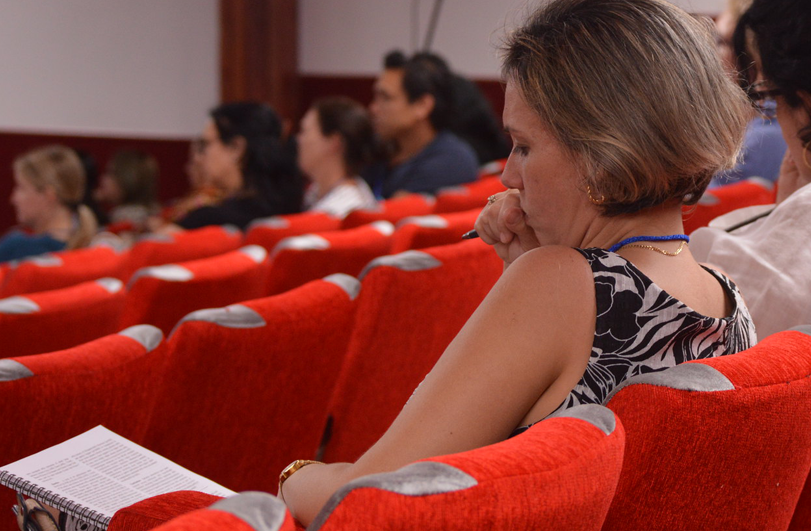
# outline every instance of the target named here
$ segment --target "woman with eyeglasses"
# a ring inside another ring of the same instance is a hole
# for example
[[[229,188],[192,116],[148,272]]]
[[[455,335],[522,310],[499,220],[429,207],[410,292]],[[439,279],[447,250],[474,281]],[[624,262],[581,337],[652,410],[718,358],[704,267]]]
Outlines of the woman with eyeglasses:
[[[710,227],[693,232],[690,248],[698,259],[715,264],[735,278],[742,290],[761,338],[793,326],[811,323],[811,245],[811,104],[811,4],[806,0],[755,0],[742,17],[734,35],[735,50],[744,85],[756,107],[773,112],[779,122],[788,149],[783,160],[777,184],[776,205],[750,207],[733,212],[713,221]]]
[[[282,142],[282,124],[274,110],[267,105],[253,102],[237,102],[220,105],[210,112],[210,119],[195,146],[203,181],[220,192],[223,200],[216,204],[204,205],[190,211],[174,223],[182,229],[192,229],[210,225],[234,225],[242,229],[255,219],[277,215],[297,213],[301,210],[304,186],[293,156]]]

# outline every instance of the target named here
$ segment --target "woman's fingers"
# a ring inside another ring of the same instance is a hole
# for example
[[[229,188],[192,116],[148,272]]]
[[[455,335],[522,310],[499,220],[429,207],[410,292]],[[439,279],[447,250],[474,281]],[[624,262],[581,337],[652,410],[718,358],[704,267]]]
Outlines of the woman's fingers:
[[[518,206],[517,199],[514,201],[512,196],[517,195],[517,192],[509,191],[495,194],[481,212],[474,226],[480,237],[486,243],[490,245],[494,245],[498,243],[510,243],[512,236],[503,219],[505,210],[509,210],[512,206]]]

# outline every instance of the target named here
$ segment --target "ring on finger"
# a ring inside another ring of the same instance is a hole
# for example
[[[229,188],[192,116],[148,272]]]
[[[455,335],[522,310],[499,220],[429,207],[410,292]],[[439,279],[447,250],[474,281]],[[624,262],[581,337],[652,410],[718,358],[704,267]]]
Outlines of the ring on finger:
[[[488,205],[491,205],[496,202],[497,197],[496,195],[492,195],[488,197],[487,201]]]

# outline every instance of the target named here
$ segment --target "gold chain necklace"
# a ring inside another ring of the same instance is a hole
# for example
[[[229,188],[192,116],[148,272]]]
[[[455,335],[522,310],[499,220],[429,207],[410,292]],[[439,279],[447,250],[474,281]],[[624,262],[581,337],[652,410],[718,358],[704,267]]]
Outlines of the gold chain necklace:
[[[627,244],[623,247],[636,247],[654,251],[664,255],[673,257],[679,255],[684,248],[686,243],[683,239],[675,252],[670,252],[658,247],[650,245],[645,244],[641,244],[635,243]]]

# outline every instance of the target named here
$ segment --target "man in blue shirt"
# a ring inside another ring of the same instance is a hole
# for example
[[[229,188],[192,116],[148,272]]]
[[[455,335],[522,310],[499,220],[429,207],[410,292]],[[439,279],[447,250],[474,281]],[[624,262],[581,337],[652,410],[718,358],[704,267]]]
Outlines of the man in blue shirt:
[[[412,192],[432,193],[441,188],[473,181],[477,178],[478,166],[476,155],[470,146],[447,130],[453,109],[451,78],[449,70],[423,54],[417,54],[408,59],[400,52],[392,52],[386,56],[384,70],[375,83],[373,100],[370,107],[374,128],[381,140],[391,147],[390,154],[385,162],[374,165],[364,175],[378,197],[389,198]]]

